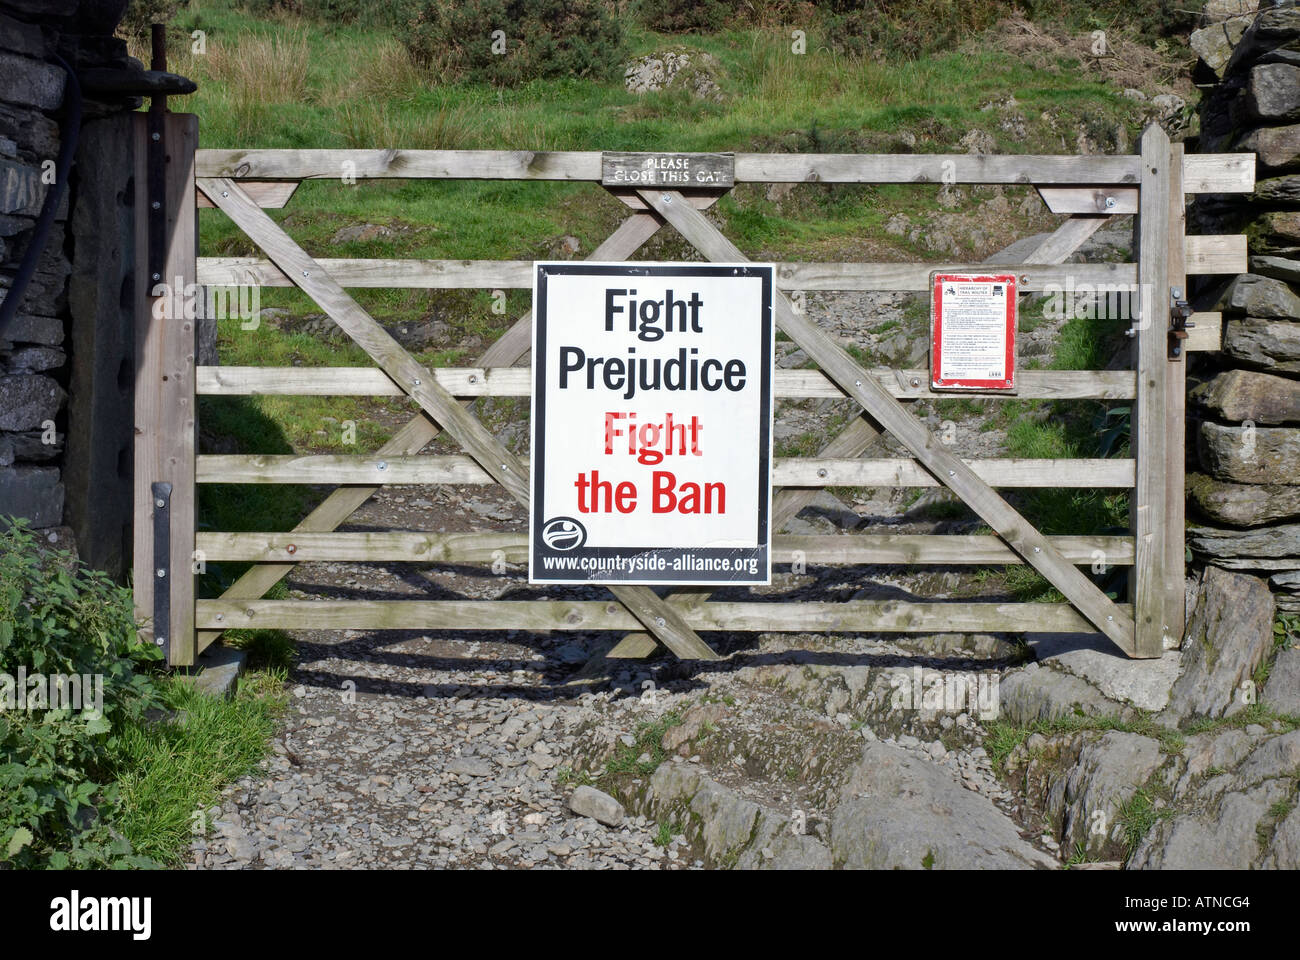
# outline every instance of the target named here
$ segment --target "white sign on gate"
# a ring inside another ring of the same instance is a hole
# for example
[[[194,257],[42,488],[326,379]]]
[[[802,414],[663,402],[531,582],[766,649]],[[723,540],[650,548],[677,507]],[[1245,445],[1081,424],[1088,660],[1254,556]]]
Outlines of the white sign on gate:
[[[543,262],[535,264],[529,580],[534,583],[721,584],[770,583],[769,509],[772,424],[773,266],[729,264]]]

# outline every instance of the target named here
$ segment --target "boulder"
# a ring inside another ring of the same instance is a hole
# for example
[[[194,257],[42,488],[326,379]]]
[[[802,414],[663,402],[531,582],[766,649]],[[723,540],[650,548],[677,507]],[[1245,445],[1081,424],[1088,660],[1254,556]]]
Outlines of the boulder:
[[[1223,72],[1230,60],[1235,46],[1239,43],[1250,24],[1250,17],[1239,16],[1224,19],[1193,31],[1189,39],[1189,44],[1202,61],[1218,76],[1222,76]]]
[[[1119,731],[1109,731],[1098,740],[1083,746],[1076,764],[1067,776],[1056,778],[1049,791],[1046,805],[1049,816],[1060,825],[1059,836],[1063,846],[1073,850],[1079,843],[1092,852],[1122,853],[1123,829],[1120,814],[1124,805],[1147,781],[1163,761],[1159,742],[1153,738]],[[1103,815],[1107,830],[1099,833],[1093,830],[1099,810]]]
[[[1259,64],[1252,68],[1248,87],[1247,106],[1253,116],[1270,123],[1289,122],[1300,120],[1300,67],[1285,63]]]
[[[1272,646],[1273,599],[1265,582],[1257,578],[1209,566],[1204,573],[1183,646],[1183,672],[1173,686],[1169,704],[1162,716],[1176,721],[1205,717],[1216,718],[1236,713],[1247,705],[1242,688]]]
[[[1280,373],[1300,373],[1300,324],[1287,321],[1247,317],[1229,319],[1224,326],[1223,353],[1251,366]]]
[[[1186,483],[1189,498],[1200,513],[1216,523],[1232,526],[1251,526],[1291,519],[1300,518],[1300,485],[1266,484],[1240,484],[1221,481],[1204,474],[1190,474]]]
[[[1022,839],[1015,823],[987,798],[962,786],[953,776],[931,762],[896,745],[877,741],[865,746],[860,762],[852,769],[831,817],[830,846],[835,862],[851,869],[1049,869],[1058,865],[1052,858]]]
[[[12,516],[27,519],[34,528],[57,527],[62,521],[65,492],[57,467],[49,467],[18,465],[0,468],[0,517]]]
[[[33,374],[22,374],[0,377],[0,430],[11,431],[41,430],[43,422],[54,418],[66,399],[66,393],[54,380],[46,376]]]
[[[1247,236],[1251,252],[1257,254],[1291,256],[1300,252],[1300,211],[1280,210],[1264,212],[1245,225],[1243,231]]]
[[[578,787],[570,798],[569,805],[571,811],[580,816],[590,817],[605,825],[612,826],[620,826],[625,816],[624,807],[612,797],[590,786],[583,785]]]
[[[1193,869],[1244,870],[1252,866],[1260,853],[1256,826],[1267,812],[1269,806],[1261,799],[1235,793],[1225,797],[1216,816],[1209,818],[1188,814],[1157,822],[1156,826],[1139,844],[1128,864],[1128,869],[1154,869],[1177,870]]]
[[[1300,167],[1300,123],[1280,126],[1255,128],[1237,141],[1234,150],[1253,152],[1257,154],[1257,168],[1271,172],[1281,172]]]
[[[1269,277],[1295,285],[1300,284],[1300,260],[1263,255],[1250,257],[1249,262],[1251,272],[1260,275]]]
[[[1227,426],[1205,420],[1198,431],[1198,456],[1203,467],[1216,478],[1246,483],[1292,484],[1300,480],[1300,427],[1281,427]]]
[[[1255,202],[1270,206],[1293,206],[1300,205],[1300,175],[1288,175],[1258,180],[1252,197]]]
[[[1219,530],[1211,528],[1191,527],[1188,531],[1188,541],[1193,550],[1213,558],[1228,557],[1256,557],[1265,558],[1300,557],[1300,524],[1284,524],[1276,526],[1262,527],[1245,530]]]
[[[1291,320],[1300,319],[1300,299],[1285,282],[1276,279],[1250,274],[1242,274],[1232,280],[1216,304],[1217,309],[1248,315],[1252,317]]]
[[[719,63],[711,54],[685,47],[677,47],[636,58],[625,65],[624,82],[627,90],[637,95],[674,87],[685,88],[699,99],[721,100],[723,96],[718,79]]]
[[[1300,422],[1300,380],[1240,369],[1233,369],[1222,372],[1192,390],[1190,396],[1221,419],[1232,421],[1250,421],[1260,424],[1276,424]]]

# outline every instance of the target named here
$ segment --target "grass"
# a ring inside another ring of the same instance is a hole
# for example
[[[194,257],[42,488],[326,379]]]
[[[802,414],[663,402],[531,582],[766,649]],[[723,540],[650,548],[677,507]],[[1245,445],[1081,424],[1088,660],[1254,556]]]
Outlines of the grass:
[[[662,737],[667,730],[682,723],[681,715],[672,710],[654,721],[640,724],[634,734],[635,742],[630,747],[620,741],[613,756],[606,765],[605,777],[627,774],[642,775],[652,773],[667,757],[662,747]],[[639,759],[648,754],[648,760]]]
[[[281,671],[256,672],[241,678],[236,696],[232,700],[198,694],[190,684],[179,678],[168,679],[162,687],[167,707],[177,715],[174,720],[131,729],[123,735],[121,771],[117,781],[122,792],[124,816],[117,826],[138,853],[169,865],[179,865],[190,842],[210,829],[206,811],[218,802],[220,786],[254,770],[267,753],[267,744],[284,703]]]

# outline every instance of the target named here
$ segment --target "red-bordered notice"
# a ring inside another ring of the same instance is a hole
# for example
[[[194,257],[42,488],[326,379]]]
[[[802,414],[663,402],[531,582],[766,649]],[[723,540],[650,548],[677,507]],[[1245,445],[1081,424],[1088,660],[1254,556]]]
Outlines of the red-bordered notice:
[[[936,273],[932,275],[932,326],[931,385],[932,389],[1015,391],[1017,306],[1016,275],[1000,275]]]

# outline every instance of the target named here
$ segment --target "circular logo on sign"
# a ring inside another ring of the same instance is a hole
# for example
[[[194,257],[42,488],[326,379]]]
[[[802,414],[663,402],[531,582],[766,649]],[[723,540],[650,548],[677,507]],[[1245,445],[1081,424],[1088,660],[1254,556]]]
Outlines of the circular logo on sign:
[[[566,551],[580,547],[585,543],[586,531],[582,524],[576,520],[568,517],[556,517],[544,523],[541,534],[543,542],[547,547],[555,550]]]

